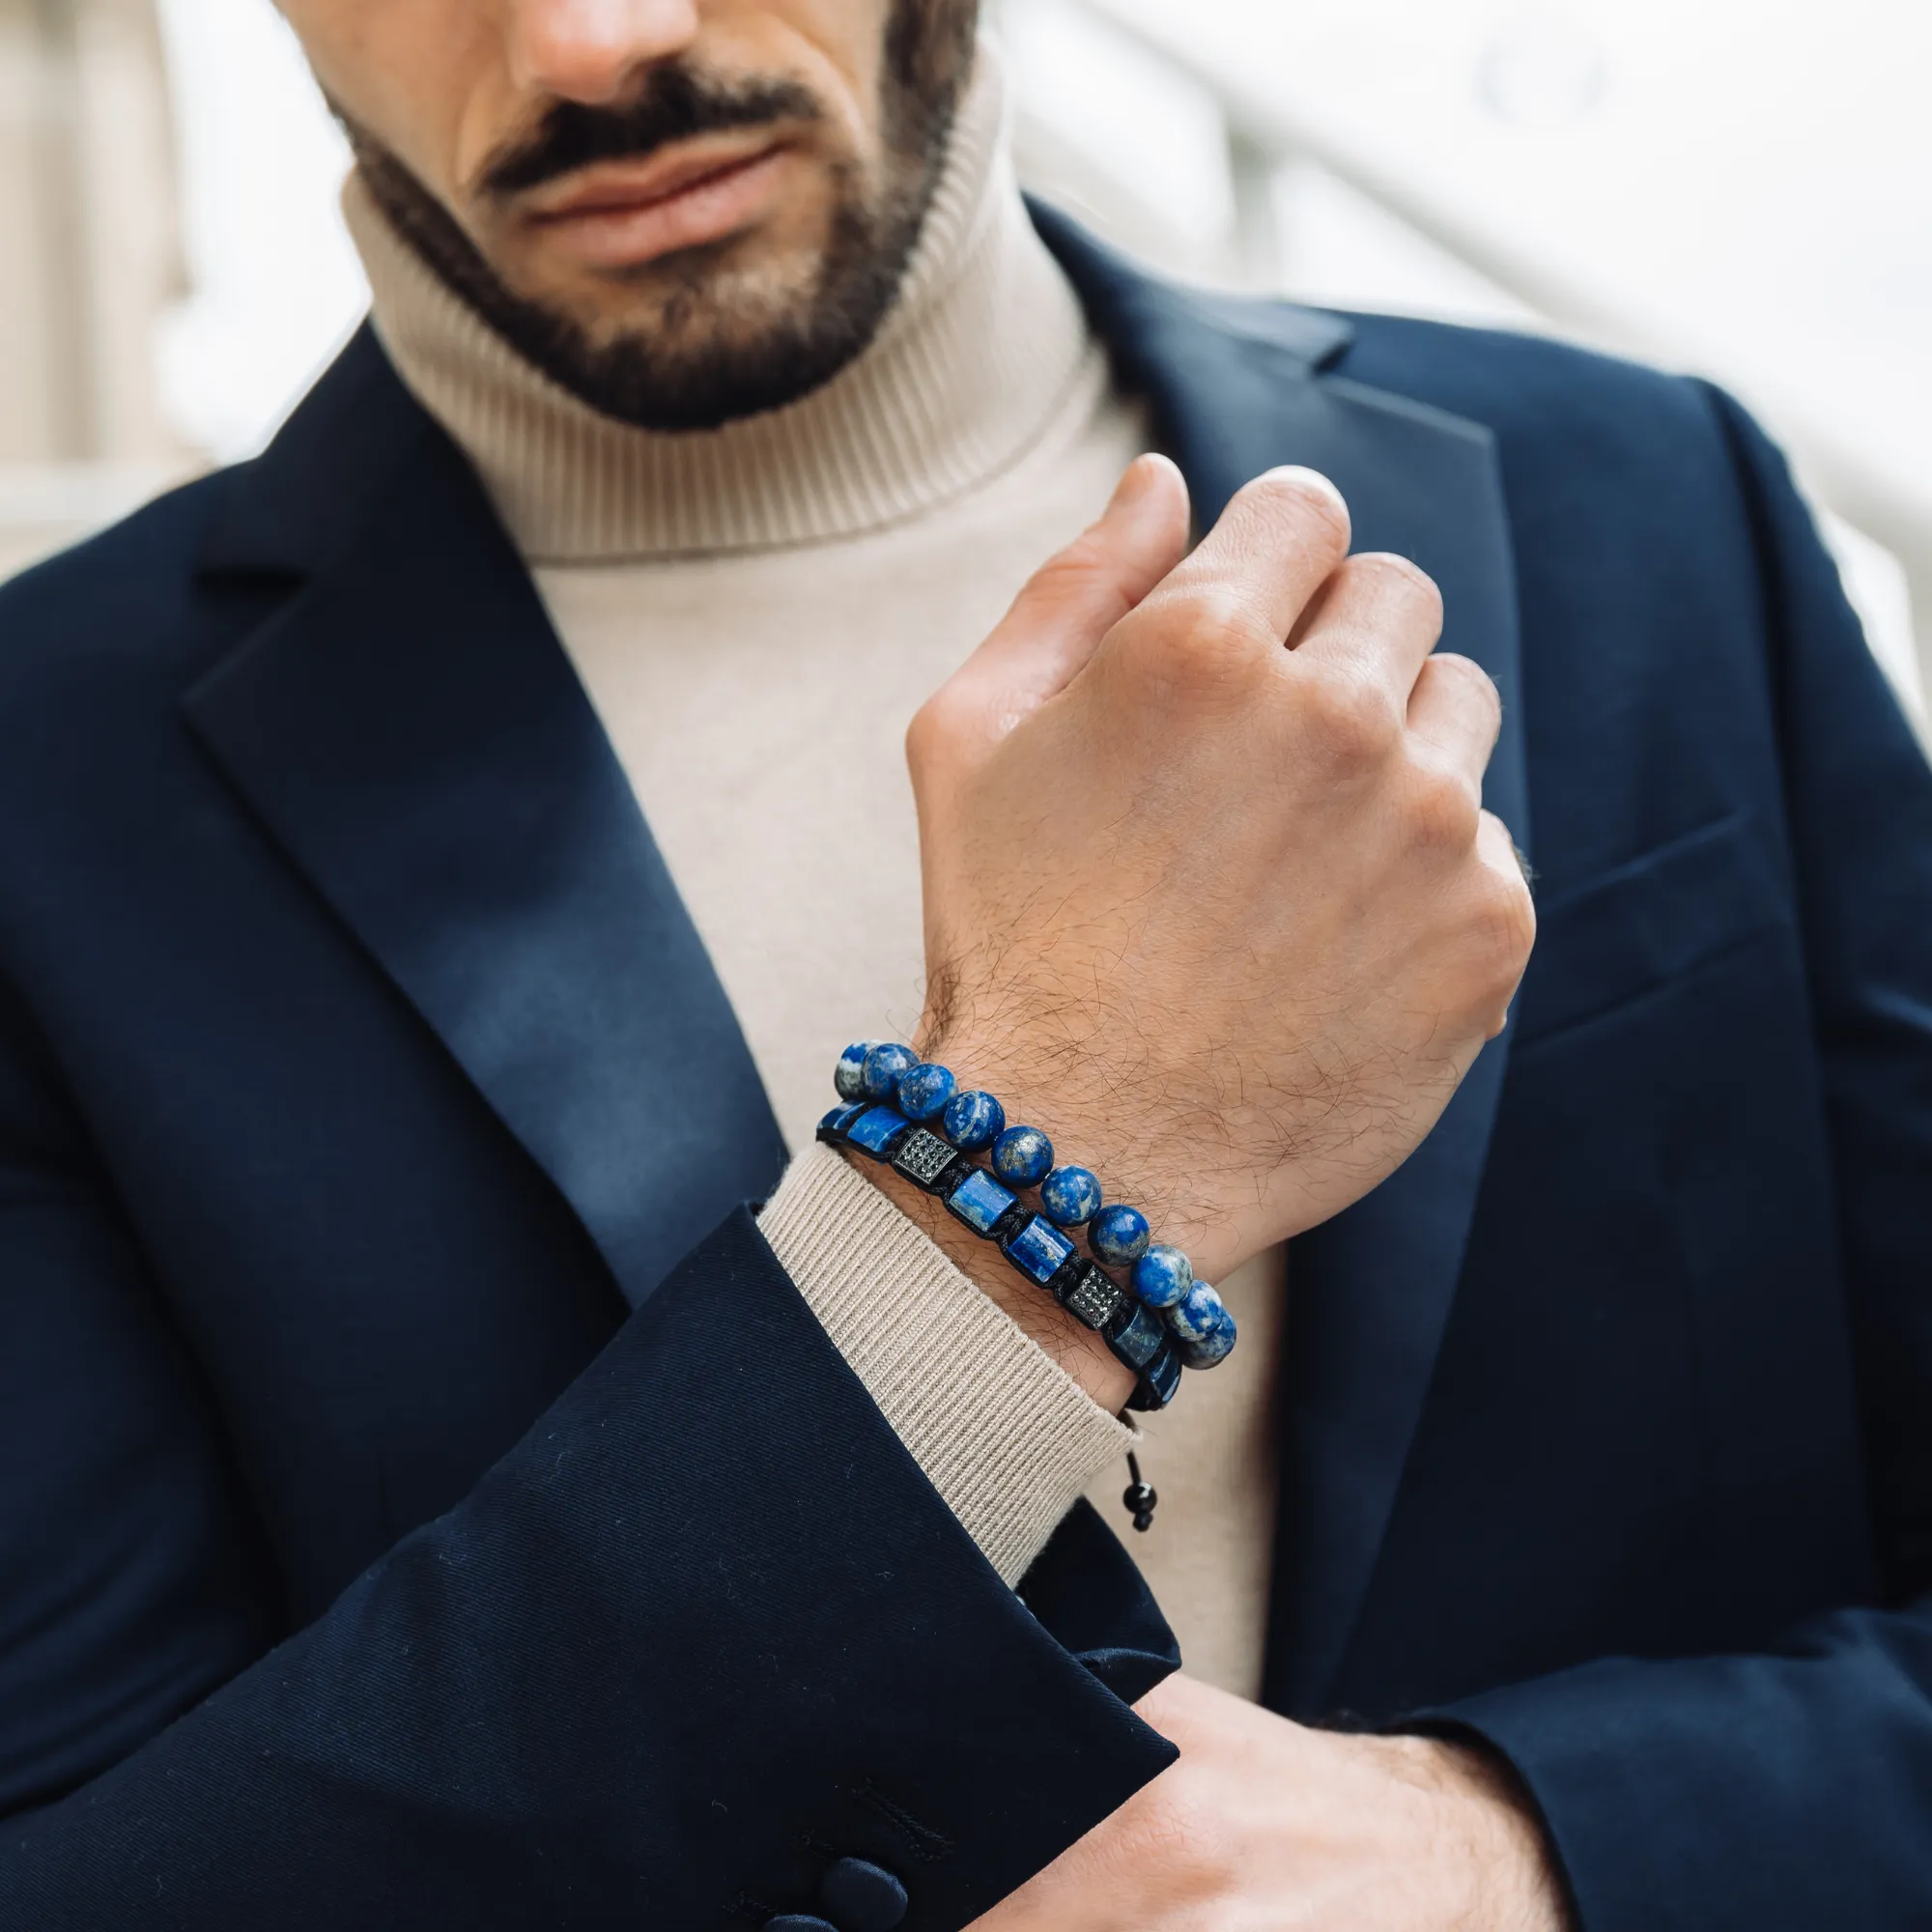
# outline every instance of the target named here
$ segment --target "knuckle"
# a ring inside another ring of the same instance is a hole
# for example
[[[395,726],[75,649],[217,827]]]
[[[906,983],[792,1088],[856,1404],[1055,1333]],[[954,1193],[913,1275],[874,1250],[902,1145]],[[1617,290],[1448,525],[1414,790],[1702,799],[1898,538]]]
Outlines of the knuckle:
[[[1235,584],[1221,580],[1211,580],[1186,588],[1174,607],[1175,630],[1186,636],[1187,640],[1207,643],[1244,640],[1251,635],[1254,620],[1251,606]]]
[[[935,696],[923,703],[910,720],[905,732],[904,748],[908,761],[916,767],[927,762],[937,748],[937,741],[944,732],[938,717],[939,699]]]
[[[1142,671],[1161,692],[1175,696],[1205,696],[1228,689],[1246,675],[1257,642],[1257,620],[1251,605],[1229,583],[1210,582],[1164,598],[1157,607],[1142,606],[1122,626],[1129,639],[1129,653]]]
[[[1440,766],[1427,765],[1418,769],[1409,805],[1415,838],[1426,847],[1458,850],[1474,848],[1480,814],[1480,798],[1467,780]]]
[[[1512,983],[1521,976],[1534,950],[1539,926],[1533,896],[1526,881],[1520,877],[1508,883],[1508,908],[1505,937],[1513,962]]]
[[[1533,902],[1521,876],[1510,878],[1486,866],[1484,887],[1479,902],[1477,923],[1485,993],[1494,999],[1506,998],[1522,976],[1535,942],[1536,920]]]
[[[927,767],[931,759],[933,730],[928,703],[918,710],[908,724],[904,737],[903,749],[908,767],[916,778]]]
[[[1309,680],[1304,700],[1305,723],[1316,753],[1333,769],[1346,773],[1365,770],[1382,762],[1394,747],[1401,726],[1393,702],[1385,689],[1368,679],[1328,672]]]
[[[904,749],[908,766],[916,778],[941,764],[950,755],[960,737],[960,700],[952,684],[940,687],[914,714],[905,732]]]

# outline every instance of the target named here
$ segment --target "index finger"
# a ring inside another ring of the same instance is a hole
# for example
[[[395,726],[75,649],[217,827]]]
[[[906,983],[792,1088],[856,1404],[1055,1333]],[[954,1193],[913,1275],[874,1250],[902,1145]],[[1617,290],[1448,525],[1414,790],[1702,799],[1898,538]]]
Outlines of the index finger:
[[[1284,466],[1263,473],[1236,492],[1211,529],[1147,601],[1153,605],[1172,596],[1208,598],[1218,604],[1232,602],[1275,644],[1284,643],[1310,600],[1347,555],[1350,537],[1350,515],[1341,494],[1325,476],[1305,467]]]

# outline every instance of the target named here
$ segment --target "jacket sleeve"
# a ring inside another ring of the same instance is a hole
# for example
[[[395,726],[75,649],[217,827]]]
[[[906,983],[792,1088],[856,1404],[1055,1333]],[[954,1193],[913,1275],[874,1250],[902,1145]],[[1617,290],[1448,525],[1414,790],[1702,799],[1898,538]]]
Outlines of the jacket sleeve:
[[[1859,1372],[1884,1600],[1820,1617],[1757,1655],[1662,1661],[1609,1660],[1468,1699],[1433,1716],[1486,1737],[1517,1765],[1541,1806],[1587,1932],[1841,1927],[1880,1932],[1932,1923],[1932,773],[1871,657],[1779,456],[1735,404],[1712,392],[1755,533],[1833,1163],[1849,1314]]]
[[[27,1158],[6,1130],[31,1079],[32,1042],[8,1038],[0,1017],[0,1927],[24,1932],[255,1928],[757,1926],[768,1914],[810,1911],[828,1860],[860,1856],[900,1875],[911,1896],[907,1932],[960,1926],[1021,1883],[1172,1759],[1125,1704],[1172,1667],[1171,1643],[1118,1545],[1076,1512],[1074,1588],[1042,1558],[1038,1615],[1006,1586],[909,1456],[744,1213],[710,1236],[460,1505],[399,1543],[309,1628],[272,1651],[270,1569],[255,1562],[205,1399],[106,1193],[67,1163]]]

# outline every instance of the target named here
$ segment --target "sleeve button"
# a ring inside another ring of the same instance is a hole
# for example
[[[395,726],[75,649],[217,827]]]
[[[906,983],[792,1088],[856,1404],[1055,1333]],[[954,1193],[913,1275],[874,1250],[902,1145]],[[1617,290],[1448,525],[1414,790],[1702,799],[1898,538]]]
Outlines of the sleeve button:
[[[908,1912],[908,1892],[898,1878],[880,1866],[856,1858],[842,1858],[830,1865],[820,1879],[820,1904],[844,1932],[894,1932]]]

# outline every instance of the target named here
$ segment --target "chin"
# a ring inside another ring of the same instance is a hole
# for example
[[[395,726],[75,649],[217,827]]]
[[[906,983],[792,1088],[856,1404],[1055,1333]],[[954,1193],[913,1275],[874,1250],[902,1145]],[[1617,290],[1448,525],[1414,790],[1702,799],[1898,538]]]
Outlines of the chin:
[[[589,341],[600,347],[627,338],[650,338],[665,354],[703,353],[709,346],[747,342],[768,333],[776,320],[800,311],[814,300],[825,280],[827,249],[821,229],[809,242],[794,234],[758,233],[695,248],[599,275],[586,284],[581,274],[526,298],[571,318]]]

